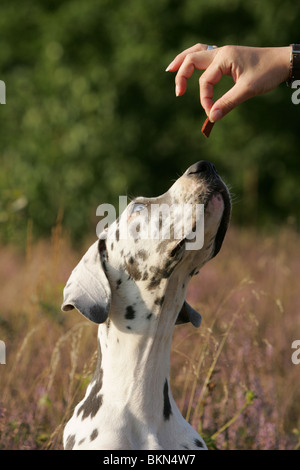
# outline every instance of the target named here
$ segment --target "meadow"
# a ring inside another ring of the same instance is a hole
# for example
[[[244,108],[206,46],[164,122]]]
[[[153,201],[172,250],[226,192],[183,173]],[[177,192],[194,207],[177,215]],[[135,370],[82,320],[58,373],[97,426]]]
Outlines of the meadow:
[[[203,268],[190,284],[187,300],[202,313],[203,320],[199,330],[187,325],[175,327],[171,360],[171,385],[174,396],[182,413],[205,438],[210,449],[296,449],[300,447],[300,367],[291,362],[292,342],[300,338],[299,236],[293,229],[282,228],[270,235],[231,226],[220,254]],[[6,365],[0,365],[0,449],[62,449],[62,429],[74,406],[82,396],[91,377],[96,363],[96,326],[87,321],[75,311],[66,313],[60,311],[63,287],[71,271],[85,250],[93,240],[87,240],[80,250],[75,250],[58,223],[49,240],[32,241],[29,230],[26,252],[22,253],[10,245],[0,246],[0,283],[2,293],[0,311],[0,339],[6,343]]]

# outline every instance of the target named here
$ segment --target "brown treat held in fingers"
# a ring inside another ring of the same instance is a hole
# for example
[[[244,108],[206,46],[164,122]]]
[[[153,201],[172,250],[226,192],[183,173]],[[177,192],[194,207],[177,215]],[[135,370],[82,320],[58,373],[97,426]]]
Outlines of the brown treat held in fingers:
[[[214,124],[214,122],[211,122],[208,117],[207,117],[203,125],[201,130],[204,135],[208,138],[210,134]]]

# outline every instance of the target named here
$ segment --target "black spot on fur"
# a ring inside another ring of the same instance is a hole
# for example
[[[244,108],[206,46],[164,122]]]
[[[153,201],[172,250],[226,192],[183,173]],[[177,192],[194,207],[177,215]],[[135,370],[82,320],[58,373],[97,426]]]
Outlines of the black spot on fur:
[[[160,211],[159,218],[159,231],[161,231],[163,224],[163,219],[162,214]]]
[[[90,441],[92,441],[96,439],[98,435],[98,430],[96,429],[94,429],[90,437]]]
[[[138,266],[133,257],[129,257],[129,262],[125,261],[124,266],[125,264],[125,269],[126,269],[130,277],[131,278],[136,281],[140,280],[142,275],[139,269],[138,270]]]
[[[172,260],[171,260],[169,261],[168,261],[163,269],[152,267],[150,269],[154,274],[150,280],[150,282],[148,286],[148,290],[151,290],[159,286],[160,283],[162,279],[165,279],[169,277],[172,273],[175,266]]]
[[[180,241],[172,250],[170,254],[170,256],[173,258],[174,257],[181,252],[181,248],[183,247],[185,243],[185,239],[184,239]]]
[[[144,281],[148,279],[148,273],[146,270],[143,275],[142,280]]]
[[[127,329],[131,330],[131,327],[130,326],[126,326]]]
[[[107,272],[107,267],[106,262],[103,258],[102,261],[102,265],[105,272]]]
[[[111,246],[111,251],[113,251],[114,245],[112,241]]]
[[[117,229],[116,232],[116,240],[118,243],[119,239],[119,229]]]
[[[162,305],[164,301],[165,296],[161,296],[163,297],[157,297],[154,303],[156,304],[154,305],[157,305],[162,306]]]
[[[81,412],[83,412],[82,416],[82,420],[90,416],[92,418],[96,415],[102,405],[103,401],[103,397],[102,394],[98,395],[98,389],[96,385],[95,385],[80,408],[78,409],[77,416],[79,416]]]
[[[118,279],[117,284],[116,282],[117,288],[118,289],[122,283],[122,279]]]
[[[72,450],[75,444],[75,435],[72,435],[68,436],[66,443],[65,449],[68,450]]]
[[[141,249],[141,250],[138,251],[137,256],[141,258],[144,262],[149,256],[149,255],[146,250]]]
[[[105,239],[101,238],[99,240],[98,246],[98,250],[101,257],[101,259],[104,255],[105,257],[106,251],[106,244]]]
[[[164,254],[166,252],[169,242],[168,240],[164,240],[158,244],[156,251],[161,254]]]
[[[204,448],[203,444],[199,439],[195,439],[194,442],[196,446],[200,448]]]
[[[127,306],[126,311],[125,318],[129,320],[131,320],[135,318],[135,311],[131,305],[129,306]]]
[[[164,401],[163,414],[165,420],[169,420],[170,416],[172,413],[172,411],[168,393],[168,382],[166,378],[165,382],[163,392]]]
[[[148,284],[148,289],[150,290],[155,288],[158,287],[162,279],[163,278],[157,278],[154,276],[153,276],[150,281],[149,286]]]
[[[152,313],[149,313],[146,318],[147,318],[149,321],[152,316]]]
[[[82,445],[85,441],[85,438],[81,439],[78,443],[78,446]]]
[[[103,400],[103,395],[98,393],[101,390],[102,386],[103,371],[101,367],[101,350],[98,344],[98,359],[95,373],[92,379],[92,382],[95,382],[93,387],[91,391],[77,412],[78,417],[82,412],[82,420],[90,416],[92,419],[96,415],[100,408],[102,404]],[[100,358],[99,355],[99,349],[100,351]]]
[[[194,268],[190,273],[190,275],[189,273],[190,277],[192,277],[197,274],[199,273],[199,272],[198,268]]]

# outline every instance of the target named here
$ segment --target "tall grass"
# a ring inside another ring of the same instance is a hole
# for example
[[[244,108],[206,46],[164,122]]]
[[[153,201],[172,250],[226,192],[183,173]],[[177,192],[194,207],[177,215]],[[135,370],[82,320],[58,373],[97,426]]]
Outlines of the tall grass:
[[[300,339],[299,238],[292,230],[281,230],[272,236],[243,231],[231,227],[220,254],[203,268],[190,284],[187,300],[202,313],[203,321],[199,331],[188,325],[175,327],[171,360],[171,383],[173,394],[182,413],[204,437],[211,449],[291,449],[300,447],[300,367],[291,362],[293,340]],[[83,395],[92,375],[96,361],[96,327],[75,312],[61,313],[60,308],[64,283],[88,244],[78,253],[74,252],[58,224],[49,241],[32,242],[29,229],[27,252],[23,256],[10,246],[0,247],[0,283],[2,291],[0,310],[0,338],[7,346],[6,365],[0,365],[0,449],[62,449],[62,429],[74,406]]]

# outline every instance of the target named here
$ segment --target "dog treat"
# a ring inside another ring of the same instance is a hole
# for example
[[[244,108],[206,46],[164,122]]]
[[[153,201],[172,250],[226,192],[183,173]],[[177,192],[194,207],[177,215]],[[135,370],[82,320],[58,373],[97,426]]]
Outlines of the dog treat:
[[[203,125],[201,130],[204,135],[208,138],[210,134],[213,127],[214,123],[210,121],[208,117],[207,117]]]

